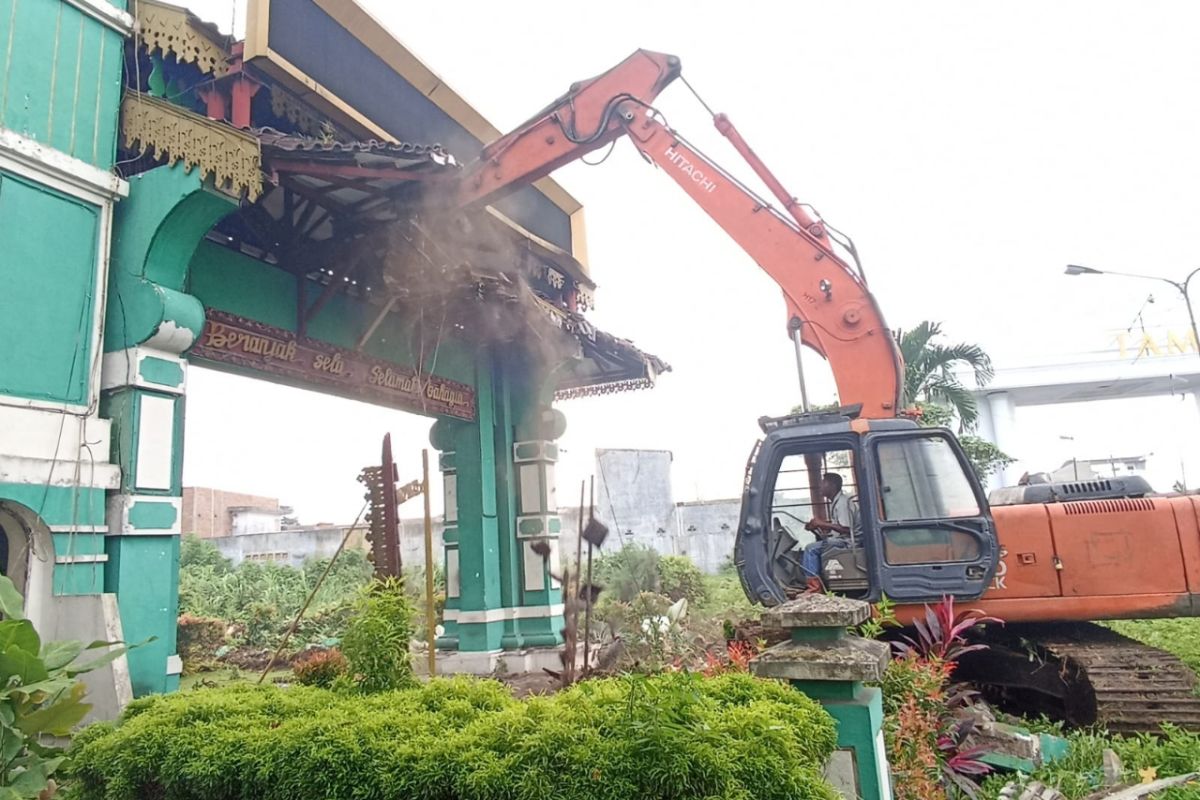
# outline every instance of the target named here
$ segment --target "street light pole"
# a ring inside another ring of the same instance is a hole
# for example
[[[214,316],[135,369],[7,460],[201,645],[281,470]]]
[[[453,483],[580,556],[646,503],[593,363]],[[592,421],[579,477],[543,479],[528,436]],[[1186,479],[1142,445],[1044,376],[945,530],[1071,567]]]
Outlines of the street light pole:
[[[1200,330],[1198,326],[1190,295],[1190,282],[1200,271],[1200,267],[1193,270],[1182,281],[1178,281],[1164,277],[1104,270],[1072,264],[1066,267],[1065,274],[1070,275],[1101,274],[1161,281],[1172,285],[1184,298],[1197,355],[1200,358]]]

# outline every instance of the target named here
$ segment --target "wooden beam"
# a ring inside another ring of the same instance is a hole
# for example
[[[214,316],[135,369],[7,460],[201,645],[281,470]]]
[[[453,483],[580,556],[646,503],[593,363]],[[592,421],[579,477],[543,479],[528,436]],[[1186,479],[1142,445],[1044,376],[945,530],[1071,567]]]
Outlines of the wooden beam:
[[[397,302],[399,298],[395,295],[391,295],[378,313],[374,318],[358,341],[355,348],[356,351],[361,351],[382,322],[390,312]]]
[[[276,172],[302,174],[318,177],[362,178],[426,182],[445,182],[458,175],[457,171],[422,172],[411,169],[393,168],[381,168],[318,163],[310,161],[298,162],[283,160],[271,160],[270,169]]]

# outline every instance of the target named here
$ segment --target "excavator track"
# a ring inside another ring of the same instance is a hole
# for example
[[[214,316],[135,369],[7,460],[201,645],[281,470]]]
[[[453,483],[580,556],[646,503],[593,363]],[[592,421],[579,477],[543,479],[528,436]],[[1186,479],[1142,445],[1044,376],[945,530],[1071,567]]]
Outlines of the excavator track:
[[[970,654],[958,677],[980,684],[988,696],[1008,711],[1019,713],[1043,713],[1076,726],[1100,725],[1115,733],[1159,732],[1164,722],[1187,730],[1200,731],[1200,704],[1196,674],[1175,656],[1092,623],[1066,625],[1020,626],[1004,632],[1002,640],[991,642],[988,650]]]

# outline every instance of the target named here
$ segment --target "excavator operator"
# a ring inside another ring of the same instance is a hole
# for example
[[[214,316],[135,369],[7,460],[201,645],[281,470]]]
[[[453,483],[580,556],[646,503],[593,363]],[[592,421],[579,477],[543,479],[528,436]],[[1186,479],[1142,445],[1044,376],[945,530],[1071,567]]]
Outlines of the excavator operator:
[[[830,551],[853,548],[857,535],[858,517],[855,499],[842,492],[843,484],[842,477],[836,473],[831,472],[823,474],[820,486],[821,495],[828,501],[828,519],[814,517],[804,527],[818,538],[804,547],[802,565],[807,579],[805,592],[810,594],[824,590],[820,576],[822,556]]]

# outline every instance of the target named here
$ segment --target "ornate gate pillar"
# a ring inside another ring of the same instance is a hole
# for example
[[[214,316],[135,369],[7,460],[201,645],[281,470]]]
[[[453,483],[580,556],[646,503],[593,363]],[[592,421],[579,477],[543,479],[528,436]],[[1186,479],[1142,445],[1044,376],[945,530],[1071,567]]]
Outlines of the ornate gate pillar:
[[[184,406],[187,364],[182,356],[200,334],[205,319],[201,302],[184,293],[187,267],[194,250],[211,226],[236,207],[231,199],[205,189],[197,169],[190,174],[178,167],[161,167],[130,179],[130,198],[119,206],[115,220],[102,378],[101,415],[112,421],[112,461],[121,467],[120,487],[107,498],[106,589],[117,594],[124,635],[133,643],[155,636],[155,641],[129,653],[130,676],[135,696],[176,689],[182,665],[176,652],[176,634]]]
[[[473,423],[442,418],[434,424],[430,442],[439,450],[445,497],[445,562],[447,595],[440,648],[460,651],[454,667],[477,672],[488,671],[500,653],[561,644],[563,613],[561,589],[534,543],[545,542],[551,553],[549,564],[557,570],[557,538],[560,526],[555,501],[553,465],[558,455],[554,441],[566,428],[561,413],[539,404],[540,385],[519,362],[497,350],[481,349],[477,366],[477,420]]]

